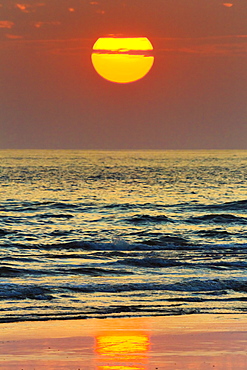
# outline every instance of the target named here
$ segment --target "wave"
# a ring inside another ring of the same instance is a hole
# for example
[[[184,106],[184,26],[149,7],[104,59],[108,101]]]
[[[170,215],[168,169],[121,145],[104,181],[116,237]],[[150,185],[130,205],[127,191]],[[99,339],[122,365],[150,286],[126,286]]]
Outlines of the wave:
[[[154,236],[152,238],[144,240],[142,243],[145,245],[156,248],[160,249],[164,248],[165,250],[168,246],[172,246],[177,245],[175,246],[179,248],[185,246],[193,248],[194,247],[192,243],[191,245],[185,238],[177,236],[169,235],[162,235],[158,237],[155,236],[155,233]]]
[[[218,230],[215,229],[211,230],[201,230],[194,232],[197,234],[204,237],[209,238],[227,238],[232,236],[235,235],[235,234],[225,230]]]
[[[170,259],[165,259],[161,257],[156,258],[154,257],[148,258],[150,257],[146,257],[144,258],[129,258],[119,261],[120,264],[128,265],[137,267],[150,268],[161,268],[178,267],[176,266],[183,267],[181,266],[186,267],[192,266],[192,264],[184,262],[169,258]],[[193,267],[195,267],[194,264]]]
[[[79,250],[106,251],[150,251],[171,249],[190,248],[192,249],[196,247],[192,244],[190,245],[185,239],[181,237],[177,237],[169,235],[166,235],[155,238],[148,239],[138,243],[130,243],[124,240],[118,238],[112,242],[95,242],[79,241],[51,244],[41,245],[37,246],[33,246],[34,248],[45,249],[56,249]]]
[[[246,224],[247,222],[247,218],[243,217],[236,216],[231,214],[209,214],[205,215],[199,216],[194,216],[187,220],[187,222],[198,223],[217,223],[221,224],[232,223],[237,223]]]
[[[247,262],[243,261],[234,261],[230,262],[224,261],[220,261],[222,262],[217,262],[206,264],[201,264],[197,267],[202,267],[206,268],[222,270],[223,269],[230,270],[228,269],[234,270],[243,269],[244,271],[247,267]]]
[[[93,276],[114,275],[127,275],[133,274],[133,272],[124,270],[116,269],[105,268],[93,267],[74,267],[58,268],[54,267],[53,269],[46,270],[42,270],[17,268],[6,266],[2,266],[0,269],[0,277],[18,277],[26,275],[33,275],[40,276],[47,275],[51,276],[58,275],[89,275]]]
[[[247,243],[212,243],[208,244],[204,243],[194,243],[189,241],[182,237],[169,235],[162,235],[159,237],[152,237],[136,243],[132,243],[118,238],[112,242],[101,242],[81,241],[59,242],[46,244],[12,243],[7,242],[0,244],[0,248],[5,248],[6,250],[13,249],[17,249],[21,252],[23,250],[27,250],[52,251],[58,254],[54,254],[54,258],[63,258],[70,257],[70,252],[79,251],[111,252],[112,254],[116,256],[122,252],[143,251],[175,251],[188,251],[186,250],[195,251],[220,251],[231,250],[235,252],[242,251],[240,252],[245,253],[247,249]],[[63,254],[58,255],[59,251],[63,251]],[[76,258],[81,258],[78,253]],[[64,251],[68,253],[63,256]]]
[[[25,262],[24,263],[32,262],[39,263],[40,261],[40,259],[39,258],[29,257],[21,255],[18,256],[6,256],[0,257],[0,261],[4,262],[5,264],[7,260],[8,261],[21,263]]]
[[[75,275],[79,274],[96,276],[109,275],[125,275],[134,274],[132,273],[134,272],[117,269],[116,270],[107,268],[106,269],[102,268],[94,267],[75,267],[77,268],[72,268],[62,269],[56,270],[63,274],[67,274],[71,275],[75,274]]]
[[[210,280],[191,279],[180,282],[171,284],[153,283],[137,283],[115,284],[86,284],[65,286],[62,288],[76,292],[87,293],[103,292],[106,293],[134,292],[139,291],[165,291],[188,292],[193,292],[197,293],[206,292],[222,291],[233,290],[239,292],[247,292],[247,282],[240,281],[236,280],[226,280],[214,279]]]
[[[64,320],[81,320],[91,318],[96,318],[101,319],[106,318],[121,317],[132,316],[130,317],[149,316],[155,316],[186,315],[196,313],[200,313],[200,310],[196,308],[192,308],[178,307],[182,304],[171,304],[164,306],[154,306],[135,304],[137,305],[113,305],[106,307],[91,307],[86,309],[82,309],[81,312],[74,311],[71,308],[67,309],[67,312],[56,311],[56,313],[52,313],[48,312],[43,314],[39,312],[36,314],[29,313],[21,314],[18,313],[5,315],[4,317],[0,317],[0,322],[3,323],[15,322],[32,321]]]
[[[1,211],[17,211],[21,212],[26,211],[36,211],[49,209],[68,210],[85,209],[90,208],[95,206],[97,204],[90,202],[84,202],[75,204],[68,202],[45,201],[34,201],[32,202],[8,202],[6,206],[2,204],[0,208]]]
[[[237,201],[227,202],[220,204],[208,205],[204,208],[219,210],[239,211],[246,211],[247,207],[247,200],[241,200]]]
[[[116,209],[125,211],[126,210],[143,209],[160,210],[164,210],[165,208],[169,208],[173,206],[171,205],[167,205],[152,203],[110,203],[112,204],[107,204],[102,207],[102,208],[109,209]]]
[[[16,284],[0,284],[0,300],[8,301],[8,306],[13,302],[11,309],[3,309],[0,318],[0,322],[8,322],[59,319],[76,319],[116,317],[134,316],[181,315],[196,313],[219,313],[246,312],[246,303],[247,281],[232,279],[208,279],[185,279],[180,282],[163,284],[155,282],[137,283],[100,283],[76,284],[72,282],[65,285],[49,286],[33,284],[20,285]],[[95,296],[91,303],[88,294],[95,294],[99,296],[99,301],[109,303],[95,305]],[[68,302],[59,300],[64,297],[68,298]],[[80,305],[73,305],[72,301],[80,302]],[[160,298],[154,300],[155,295]],[[26,307],[22,308],[24,303]]]
[[[11,278],[29,276],[54,276],[77,275],[100,276],[108,275],[108,276],[131,275],[135,274],[134,270],[127,270],[122,266],[128,266],[146,269],[159,269],[179,267],[179,268],[196,270],[195,269],[227,270],[245,270],[247,267],[247,262],[241,260],[228,262],[229,261],[205,262],[190,262],[171,258],[167,259],[162,257],[143,257],[139,256],[136,258],[129,255],[121,255],[117,260],[108,262],[104,268],[99,267],[83,266],[74,267],[68,266],[63,268],[55,265],[53,268],[38,270],[40,269],[20,268],[5,266],[0,267],[0,277],[7,277]],[[43,258],[55,260],[60,256],[47,255]],[[93,256],[97,258],[101,257],[108,258],[111,256],[107,252],[102,256]],[[69,257],[74,259],[74,254]],[[60,258],[65,258],[62,254]]]
[[[231,290],[236,292],[243,293],[247,293],[247,281],[237,280],[236,279],[226,280],[215,279],[209,280],[189,279],[176,283],[166,284],[151,282],[153,283],[116,283],[112,284],[104,283],[93,283],[73,285],[73,284],[62,285],[55,288],[56,292],[60,291],[64,294],[68,291],[80,293],[106,293],[115,294],[127,292],[149,292],[153,291],[158,292],[179,292],[188,293],[188,292],[201,294],[204,293],[225,295]],[[16,299],[21,300],[25,299],[40,300],[52,300],[54,289],[53,287],[40,286],[32,284],[26,285],[22,285],[11,283],[6,284],[2,283],[0,285],[0,299]]]
[[[158,215],[154,216],[143,214],[145,215],[137,215],[133,216],[130,218],[126,218],[125,221],[130,222],[136,224],[155,223],[172,222],[174,221],[164,215]]]
[[[17,268],[7,266],[4,266],[0,267],[0,277],[14,277],[26,275],[48,275],[52,272],[48,271],[42,270],[29,269]]]
[[[4,236],[8,234],[12,233],[12,231],[4,229],[0,229],[0,236]]]
[[[53,298],[52,294],[52,290],[46,287],[42,287],[35,285],[29,285],[9,284],[0,284],[0,299],[16,299],[20,300],[24,299],[43,300],[50,300]]]
[[[228,262],[224,261],[216,262],[204,262],[206,263],[198,262],[193,262],[181,261],[176,259],[168,258],[170,259],[165,259],[161,257],[146,257],[144,258],[129,258],[116,262],[122,265],[127,265],[136,267],[147,268],[152,268],[156,269],[163,268],[169,268],[176,267],[194,269],[204,269],[223,270],[227,269],[236,270],[245,270],[247,267],[247,262],[243,261],[236,261]]]
[[[37,216],[40,218],[64,218],[69,219],[74,217],[74,215],[68,214],[54,214],[48,213],[50,214],[41,214]]]
[[[18,276],[23,274],[23,269],[21,269],[9,267],[2,266],[1,268],[0,266],[0,277],[7,277]]]

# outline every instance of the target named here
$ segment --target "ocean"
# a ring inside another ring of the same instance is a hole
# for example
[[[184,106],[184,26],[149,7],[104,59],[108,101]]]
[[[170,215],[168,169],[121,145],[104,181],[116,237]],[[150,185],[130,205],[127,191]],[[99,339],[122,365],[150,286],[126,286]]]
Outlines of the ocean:
[[[156,315],[185,315],[193,313],[247,313],[247,151],[104,151],[36,150],[1,150],[0,155],[0,214],[0,322],[9,322],[37,320],[148,316]]]

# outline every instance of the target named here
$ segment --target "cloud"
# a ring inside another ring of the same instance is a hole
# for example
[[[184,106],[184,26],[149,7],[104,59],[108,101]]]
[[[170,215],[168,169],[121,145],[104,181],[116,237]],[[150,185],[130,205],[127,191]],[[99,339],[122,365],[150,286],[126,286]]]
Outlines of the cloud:
[[[226,7],[232,7],[234,5],[231,3],[224,3],[222,4]]]
[[[167,53],[179,54],[177,53],[188,54],[192,54],[204,56],[214,56],[247,55],[247,35],[235,35],[233,36],[196,38],[195,39],[191,38],[169,38],[160,40],[161,45],[157,52],[162,54]]]
[[[24,4],[16,4],[16,7],[22,11],[24,12],[28,12],[27,7],[28,9],[28,6]]]
[[[11,29],[14,25],[14,23],[10,21],[0,21],[0,28],[4,28]]]
[[[41,22],[36,22],[34,23],[34,27],[39,28],[44,27],[42,26],[52,25],[56,26],[61,24],[61,22],[57,21],[47,22],[43,22],[39,21]]]
[[[23,36],[19,35],[8,34],[4,35],[7,37],[6,38],[10,39],[17,40],[23,39]]]
[[[23,50],[39,50],[39,53],[47,54],[66,55],[75,55],[90,54],[92,45],[95,40],[91,39],[84,38],[60,40],[56,39],[52,39],[34,40],[29,40],[22,36],[8,34],[4,36],[9,39],[9,42],[3,41],[5,42],[0,42],[0,50],[4,50],[9,49],[16,50],[17,45]]]
[[[197,47],[187,48],[181,49],[182,52],[189,53],[204,55],[212,56],[229,55],[235,55],[246,54],[247,52],[247,44],[243,44],[241,43],[237,44],[233,44],[229,43],[230,44],[220,44],[222,45],[216,44],[210,44],[198,46]]]
[[[25,13],[30,13],[35,12],[37,7],[40,7],[45,6],[45,3],[25,4],[27,3],[17,3],[15,6],[21,11]]]

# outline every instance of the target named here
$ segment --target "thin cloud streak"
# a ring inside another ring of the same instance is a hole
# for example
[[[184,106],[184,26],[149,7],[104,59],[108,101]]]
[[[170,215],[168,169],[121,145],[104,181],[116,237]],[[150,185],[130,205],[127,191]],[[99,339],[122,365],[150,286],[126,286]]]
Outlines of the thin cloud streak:
[[[232,7],[234,5],[231,3],[224,3],[222,4],[226,7]]]
[[[6,34],[6,38],[9,39],[14,40],[18,40],[23,39],[23,36],[19,35],[10,34]]]
[[[43,3],[36,3],[32,4],[22,3],[18,3],[14,6],[17,8],[22,12],[27,13],[32,13],[36,11],[36,8],[45,6],[47,4]]]
[[[164,37],[158,38],[156,37],[157,40],[163,40],[165,41],[176,40],[180,41],[178,40],[218,40],[239,38],[247,38],[247,35],[243,34],[244,35],[233,35],[215,36],[197,37],[174,37],[176,38],[170,37]]]
[[[245,55],[247,52],[247,35],[231,35],[227,36],[218,36],[198,38],[179,38],[175,39],[169,38],[162,38],[158,40],[161,45],[158,49],[158,53],[173,53],[194,54],[198,54],[207,56],[230,55]]]
[[[14,22],[8,21],[0,21],[0,28],[3,28],[10,29],[14,26]]]
[[[231,35],[231,36],[195,38],[161,38],[153,40],[156,45],[154,52],[157,56],[169,53],[176,54],[197,54],[202,56],[239,55],[246,55],[247,51],[247,35]],[[14,45],[14,42],[27,47],[37,48],[42,47],[44,51],[54,54],[65,55],[79,54],[90,51],[95,40],[91,38],[77,38],[61,40],[61,39],[28,40],[24,39],[22,35],[12,35],[9,34],[5,37],[12,40],[10,47]],[[37,22],[37,28],[47,25],[57,26],[59,22]],[[9,46],[5,43],[7,42],[2,42],[0,47],[5,48]],[[203,40],[206,43],[202,43]]]
[[[57,26],[61,25],[61,22],[58,21],[44,22],[39,21],[41,22],[36,22],[34,23],[34,27],[39,28],[43,27],[44,26]]]

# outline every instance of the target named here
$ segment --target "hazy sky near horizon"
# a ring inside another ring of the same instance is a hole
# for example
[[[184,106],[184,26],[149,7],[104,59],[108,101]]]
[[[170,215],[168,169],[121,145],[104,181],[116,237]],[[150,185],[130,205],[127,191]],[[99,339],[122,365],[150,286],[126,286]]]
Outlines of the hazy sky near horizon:
[[[16,148],[69,149],[247,149],[247,0],[234,0],[227,2],[216,0],[98,0],[94,1],[78,0],[28,0],[24,1],[0,0],[0,92],[0,149]],[[155,63],[149,74],[139,81],[128,84],[114,84],[103,79],[95,72],[91,62],[91,50],[96,38],[109,35],[118,35],[126,37],[144,36],[149,38],[154,47]]]

